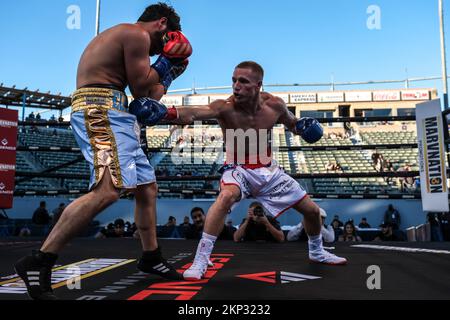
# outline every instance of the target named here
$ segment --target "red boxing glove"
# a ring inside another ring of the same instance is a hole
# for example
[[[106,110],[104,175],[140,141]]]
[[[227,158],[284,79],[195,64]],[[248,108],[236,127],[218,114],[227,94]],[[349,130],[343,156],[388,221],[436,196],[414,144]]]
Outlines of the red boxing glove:
[[[189,57],[192,53],[192,47],[188,40],[181,31],[177,31],[173,32],[169,32],[163,37],[165,44],[163,50],[162,55],[170,59],[181,59],[183,60]]]

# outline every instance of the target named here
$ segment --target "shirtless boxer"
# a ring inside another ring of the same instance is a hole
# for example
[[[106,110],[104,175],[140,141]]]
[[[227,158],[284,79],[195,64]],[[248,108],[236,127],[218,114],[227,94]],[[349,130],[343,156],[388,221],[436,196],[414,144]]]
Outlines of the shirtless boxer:
[[[140,146],[140,128],[135,115],[129,113],[127,97],[124,91],[128,85],[134,98],[151,97],[158,101],[170,85],[186,68],[192,49],[188,41],[181,32],[180,18],[171,6],[161,3],[147,7],[136,24],[120,24],[105,31],[93,39],[84,52],[79,63],[77,75],[77,88],[72,97],[72,108],[71,123],[75,137],[90,167],[91,175],[89,193],[73,201],[66,209],[39,251],[34,251],[31,256],[24,257],[15,263],[16,273],[24,280],[30,297],[34,299],[56,299],[51,286],[51,273],[58,254],[66,244],[85,228],[96,215],[119,199],[120,193],[124,191],[134,191],[136,201],[135,212],[135,221],[140,234],[143,253],[138,263],[138,269],[147,273],[151,273],[174,280],[183,278],[162,256],[156,239],[156,207],[157,187],[154,171]],[[149,57],[157,54],[161,55],[153,65],[149,65]]]
[[[335,265],[346,264],[347,260],[325,251],[322,246],[320,211],[318,207],[295,180],[289,176],[272,160],[270,146],[268,151],[260,139],[267,139],[265,132],[270,132],[276,123],[282,123],[292,132],[299,135],[308,143],[315,143],[323,136],[323,130],[317,120],[310,118],[297,119],[287,108],[283,100],[268,93],[261,92],[264,70],[255,62],[247,61],[239,64],[235,69],[233,75],[233,94],[228,100],[217,100],[206,107],[183,107],[167,109],[163,104],[146,98],[137,100],[130,105],[130,109],[141,115],[141,121],[155,124],[168,113],[177,113],[177,119],[172,123],[183,124],[190,124],[197,120],[217,119],[222,129],[226,145],[226,164],[222,169],[221,190],[215,202],[210,208],[206,217],[203,236],[199,243],[193,265],[183,273],[185,279],[200,280],[207,269],[209,258],[218,235],[223,227],[226,216],[242,199],[252,197],[263,203],[268,212],[275,218],[292,207],[304,215],[304,226],[309,238],[309,259],[314,262]],[[238,135],[251,136],[251,130],[256,131],[257,140],[246,139],[244,153],[239,152],[243,139]],[[235,144],[240,137],[241,143]],[[230,136],[230,130],[235,134]]]

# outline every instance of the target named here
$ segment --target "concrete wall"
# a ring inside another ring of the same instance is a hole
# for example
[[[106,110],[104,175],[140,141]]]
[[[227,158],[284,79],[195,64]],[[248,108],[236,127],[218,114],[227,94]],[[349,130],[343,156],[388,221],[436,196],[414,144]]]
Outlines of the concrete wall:
[[[378,226],[382,220],[383,216],[388,204],[392,203],[400,212],[402,219],[401,229],[404,229],[411,226],[415,226],[425,222],[426,218],[420,200],[349,200],[319,199],[315,201],[328,212],[328,217],[325,223],[330,223],[334,215],[338,214],[341,220],[345,221],[352,218],[357,224],[362,217],[367,217],[369,224],[374,227]],[[207,199],[191,200],[184,200],[158,199],[157,204],[157,224],[165,224],[169,216],[171,215],[177,218],[177,223],[181,223],[185,215],[189,216],[190,209],[195,206],[202,207],[206,212],[212,203],[212,201]],[[47,201],[47,208],[50,212],[62,202],[68,203],[68,199],[55,197],[47,198],[39,198],[30,197],[26,198],[15,198],[13,209],[5,210],[10,218],[31,218],[34,211],[39,205],[40,200]],[[134,202],[129,200],[120,200],[100,214],[97,218],[102,224],[106,224],[114,220],[119,217],[129,221],[133,221]],[[248,206],[252,200],[244,200],[237,207],[229,216],[235,226],[239,224],[245,216]],[[294,225],[301,221],[301,216],[291,209],[278,218],[282,225]]]

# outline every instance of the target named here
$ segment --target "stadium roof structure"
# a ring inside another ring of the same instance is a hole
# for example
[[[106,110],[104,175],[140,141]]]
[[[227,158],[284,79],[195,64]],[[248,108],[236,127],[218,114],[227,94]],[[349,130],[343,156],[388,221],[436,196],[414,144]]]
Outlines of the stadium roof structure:
[[[26,107],[57,110],[61,111],[71,106],[71,97],[63,96],[60,93],[56,94],[51,94],[50,92],[44,93],[39,92],[39,90],[34,91],[30,91],[26,88],[20,89],[15,88],[15,86],[11,87],[5,87],[2,85],[0,85],[0,105],[20,107]]]

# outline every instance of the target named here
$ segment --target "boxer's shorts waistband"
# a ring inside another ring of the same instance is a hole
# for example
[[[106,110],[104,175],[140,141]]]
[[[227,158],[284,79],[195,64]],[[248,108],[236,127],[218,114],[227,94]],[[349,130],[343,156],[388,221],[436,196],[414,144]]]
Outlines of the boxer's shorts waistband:
[[[118,90],[109,88],[91,87],[84,87],[75,91],[72,95],[72,113],[89,109],[112,109],[123,112],[128,112],[128,99],[126,95],[123,91]]]

